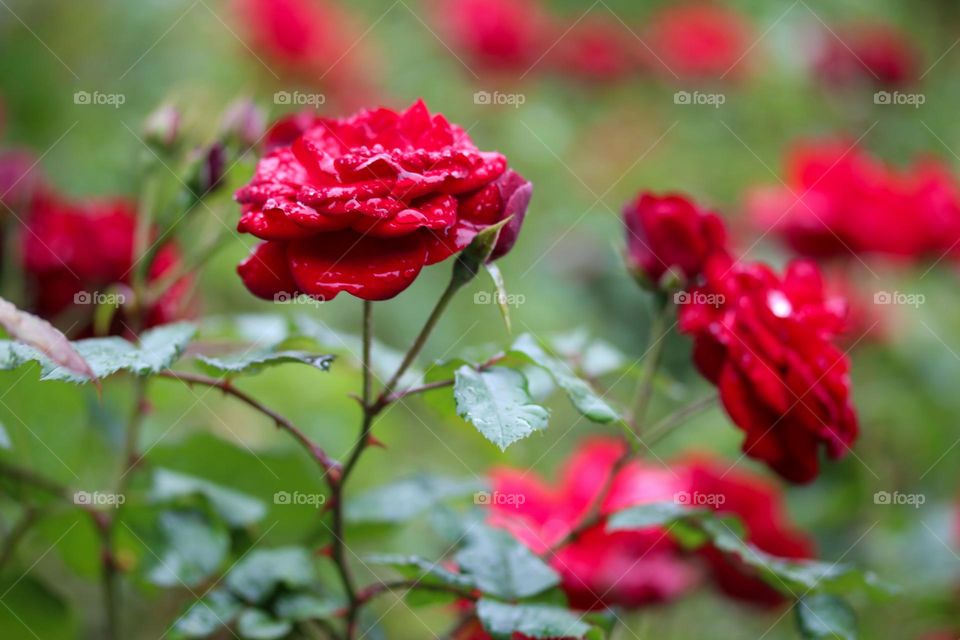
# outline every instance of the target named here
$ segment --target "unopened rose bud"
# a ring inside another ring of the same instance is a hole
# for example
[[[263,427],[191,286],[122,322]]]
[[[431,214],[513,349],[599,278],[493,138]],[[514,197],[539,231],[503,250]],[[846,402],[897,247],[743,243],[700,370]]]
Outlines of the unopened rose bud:
[[[226,137],[234,139],[245,148],[256,146],[262,138],[266,129],[266,113],[250,99],[240,99],[229,106],[222,117],[221,130]]]
[[[219,187],[223,179],[226,168],[226,152],[224,147],[221,143],[217,142],[204,149],[197,167],[193,186],[196,194],[201,197],[205,196]]]
[[[170,148],[176,143],[179,132],[181,117],[180,112],[170,104],[161,106],[148,116],[144,124],[144,138],[150,144],[163,148]]]

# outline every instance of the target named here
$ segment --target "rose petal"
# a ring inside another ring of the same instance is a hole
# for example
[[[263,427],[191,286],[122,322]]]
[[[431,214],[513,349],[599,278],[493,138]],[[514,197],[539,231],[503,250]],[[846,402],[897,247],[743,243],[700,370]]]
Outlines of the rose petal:
[[[248,257],[239,264],[237,270],[246,287],[256,296],[268,300],[274,300],[279,294],[296,295],[298,290],[290,270],[287,258],[287,243],[281,242],[269,241],[259,244]]]

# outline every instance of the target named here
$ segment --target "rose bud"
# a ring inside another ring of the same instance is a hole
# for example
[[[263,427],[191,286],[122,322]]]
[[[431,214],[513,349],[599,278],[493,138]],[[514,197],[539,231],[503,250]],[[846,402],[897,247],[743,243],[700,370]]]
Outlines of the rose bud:
[[[144,138],[149,144],[166,149],[172,148],[176,143],[180,128],[181,114],[174,106],[167,104],[158,108],[147,117],[144,124]]]
[[[227,156],[223,144],[216,142],[203,150],[201,158],[196,167],[196,171],[191,182],[191,187],[195,195],[202,198],[218,188],[221,184],[226,170]]]
[[[704,210],[686,197],[676,194],[660,196],[645,192],[624,208],[624,220],[627,231],[627,259],[629,267],[636,277],[650,286],[659,287],[665,274],[670,272],[691,281],[700,275],[708,258],[713,255],[726,253],[726,232],[722,221],[715,213]]]
[[[243,148],[249,148],[258,144],[266,131],[266,113],[261,109],[250,99],[241,99],[229,106],[222,117],[221,129],[226,137],[236,140]]]

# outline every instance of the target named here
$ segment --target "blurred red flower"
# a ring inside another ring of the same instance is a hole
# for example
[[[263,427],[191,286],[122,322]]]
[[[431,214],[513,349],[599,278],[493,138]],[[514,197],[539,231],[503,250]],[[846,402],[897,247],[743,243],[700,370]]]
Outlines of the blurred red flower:
[[[30,293],[33,297],[31,310],[49,319],[68,313],[75,329],[71,333],[86,334],[92,329],[91,322],[99,297],[108,295],[107,289],[117,285],[129,285],[133,269],[134,239],[136,223],[134,203],[122,199],[73,202],[44,191],[34,196],[22,235],[22,254]],[[168,323],[184,316],[183,302],[190,285],[188,278],[173,284],[146,313],[145,324],[151,326]],[[155,280],[176,267],[179,261],[178,251],[173,244],[167,243],[160,250],[149,270],[149,280]],[[120,314],[116,318],[110,332],[123,334],[131,331]]]
[[[710,2],[686,2],[666,7],[653,16],[646,39],[652,51],[647,54],[649,58],[648,65],[655,71],[678,75],[683,78],[719,78],[730,74],[737,75],[746,63],[753,36],[752,29],[745,17],[728,7]]]
[[[439,0],[441,21],[457,48],[467,55],[470,63],[483,69],[525,73],[546,51],[550,20],[537,0]]]
[[[871,254],[915,258],[931,255],[937,259],[952,250],[960,239],[960,187],[946,166],[932,159],[922,161],[902,170],[889,166],[853,145],[841,140],[797,145],[788,156],[784,187],[760,188],[748,194],[747,206],[754,220],[765,231],[772,229],[796,252],[811,257],[835,257],[856,254]]]
[[[678,547],[663,528],[655,527],[639,531],[605,532],[606,518],[602,517],[600,522],[586,530],[575,540],[556,550],[550,563],[562,577],[562,586],[573,608],[591,610],[612,606],[636,607],[677,598],[695,584],[698,570],[682,557]],[[523,504],[492,504],[491,524],[505,528],[536,553],[543,553],[561,543],[587,515],[591,506],[607,488],[615,462],[624,452],[624,444],[615,440],[596,439],[585,442],[566,464],[557,487],[550,487],[528,472],[508,469],[495,470],[492,475],[492,489],[501,494],[524,496]],[[687,488],[683,479],[666,468],[655,468],[633,461],[617,473],[602,502],[601,517],[634,505],[672,501],[676,493]]]
[[[690,479],[688,503],[694,506],[711,508],[718,513],[736,515],[745,528],[745,541],[760,550],[781,558],[794,559],[808,559],[814,556],[812,541],[791,523],[785,510],[780,490],[764,478],[732,467],[728,468],[718,460],[697,456],[676,467],[678,472]],[[712,547],[707,547],[702,552],[708,561],[713,579],[720,590],[732,598],[764,606],[780,605],[784,600],[782,595],[757,576],[755,572],[739,560]]]
[[[701,373],[719,388],[722,404],[734,423],[747,434],[742,448],[747,456],[762,460],[783,477],[799,484],[814,480],[819,470],[819,453],[822,445],[831,458],[840,458],[858,435],[857,419],[850,397],[849,360],[831,340],[844,331],[845,302],[826,295],[820,271],[812,262],[798,261],[791,263],[782,277],[765,265],[757,263],[735,263],[726,257],[716,257],[707,265],[705,283],[687,293],[679,312],[680,330],[694,337],[694,361]]]
[[[559,24],[555,27],[556,37],[556,46],[551,58],[559,73],[573,75],[589,81],[606,82],[620,80],[639,69],[641,58],[637,51],[639,43],[627,26],[611,16],[588,16],[569,26]]]
[[[442,115],[431,116],[420,100],[403,112],[381,109],[363,111],[351,117],[337,120],[316,117],[308,125],[302,118],[268,134],[274,146],[259,163],[251,183],[236,192],[243,209],[238,229],[265,240],[237,269],[251,293],[266,299],[302,293],[329,301],[342,291],[368,301],[392,298],[411,285],[425,265],[437,263],[464,249],[479,231],[512,215],[512,221],[503,229],[491,259],[507,254],[517,237],[532,193],[532,185],[507,167],[507,159],[499,153],[478,151],[463,129],[448,122]]]
[[[814,67],[817,78],[831,85],[845,85],[861,82],[893,87],[906,85],[917,79],[919,54],[915,47],[903,33],[893,26],[878,24],[857,24],[837,27],[822,33],[821,42],[815,53]]]
[[[649,192],[643,192],[633,201],[627,204],[624,210],[624,221],[627,231],[627,258],[630,268],[655,286],[667,271],[673,269],[691,282],[701,274],[709,256],[726,253],[726,232],[723,222],[715,213],[705,210],[683,195],[673,194],[658,196]]]

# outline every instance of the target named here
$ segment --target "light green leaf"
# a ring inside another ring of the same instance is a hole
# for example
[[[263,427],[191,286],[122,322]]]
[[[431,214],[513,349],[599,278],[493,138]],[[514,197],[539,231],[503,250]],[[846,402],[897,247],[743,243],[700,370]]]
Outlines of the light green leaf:
[[[169,367],[179,358],[195,333],[194,324],[178,323],[159,327],[143,333],[139,346],[119,337],[96,338],[78,341],[71,343],[78,354],[88,363],[96,378],[103,378],[121,371],[128,371],[140,376],[151,375]],[[41,367],[41,380],[53,380],[77,383],[88,382],[88,378],[56,364],[38,351],[25,345],[9,341],[0,341],[0,369],[14,369],[29,361],[37,361]]]
[[[219,358],[204,356],[198,356],[197,361],[198,366],[210,375],[221,376],[254,375],[269,367],[287,363],[302,363],[327,372],[335,356],[330,355],[316,354],[305,351],[293,350],[257,349],[243,354],[236,355]]]
[[[857,620],[855,612],[846,602],[837,597],[825,594],[814,594],[801,599],[795,609],[797,624],[803,637],[809,640],[857,640]]]
[[[241,613],[237,625],[237,629],[241,637],[247,640],[274,640],[285,637],[292,630],[293,626],[289,621],[278,621],[259,609],[248,608]]]
[[[482,490],[486,487],[482,482],[474,479],[424,474],[420,474],[385,486],[375,488],[351,499],[345,506],[345,516],[348,521],[355,523],[402,523],[439,504],[448,500],[465,496]]]
[[[556,352],[567,360],[577,362],[577,367],[590,377],[595,378],[623,370],[629,361],[627,357],[614,346],[605,340],[593,338],[585,329],[581,328],[567,333],[551,336],[550,343]]]
[[[280,596],[275,603],[274,608],[277,617],[282,620],[297,622],[312,619],[325,619],[331,617],[346,605],[342,602],[331,598],[323,598],[307,593],[287,593]]]
[[[307,550],[296,546],[263,550],[254,550],[240,560],[226,576],[225,583],[233,592],[249,602],[262,602],[272,595],[276,588],[281,585],[294,589],[306,587],[316,580],[316,573],[311,555]]]
[[[619,415],[592,389],[588,383],[577,376],[566,362],[546,352],[544,348],[529,334],[522,334],[514,343],[511,348],[513,352],[521,354],[550,374],[556,384],[564,390],[576,408],[585,416],[594,422],[603,423],[608,423],[618,419]]]
[[[440,565],[438,561],[431,561],[418,556],[393,554],[376,554],[364,557],[364,563],[372,565],[381,565],[393,567],[406,578],[415,580],[420,584],[443,584],[468,589],[476,586],[476,582],[469,576],[453,572]]]
[[[559,584],[560,576],[532,552],[505,531],[483,527],[478,527],[469,533],[467,545],[456,553],[455,559],[464,574],[470,577],[484,593],[507,599],[523,598],[538,594]]]
[[[159,467],[154,473],[150,497],[153,502],[175,501],[184,497],[198,495],[205,497],[209,502],[211,507],[232,527],[242,527],[250,525],[262,519],[266,513],[266,506],[257,499],[237,491],[213,483],[203,479]]]
[[[222,627],[229,625],[235,618],[240,610],[241,604],[226,591],[218,589],[207,594],[201,600],[194,603],[174,624],[174,629],[180,634],[188,638],[206,638]]]
[[[508,640],[516,633],[538,639],[557,638],[569,638],[584,639],[591,630],[591,626],[581,620],[581,616],[574,612],[563,608],[544,605],[512,605],[482,598],[477,605],[477,614],[485,630],[496,640]]]
[[[209,523],[200,515],[195,513],[170,511],[161,514],[159,524],[161,531],[166,543],[158,562],[148,573],[148,579],[154,584],[165,587],[196,586],[218,569],[229,551],[230,540],[227,532]]]
[[[497,366],[481,372],[464,365],[455,374],[454,394],[459,415],[473,424],[483,436],[503,450],[513,443],[534,433],[547,427],[549,413],[545,408],[532,403],[525,377],[519,371]]]

